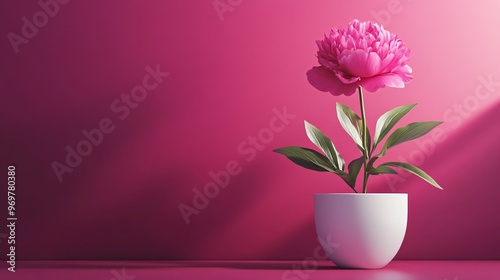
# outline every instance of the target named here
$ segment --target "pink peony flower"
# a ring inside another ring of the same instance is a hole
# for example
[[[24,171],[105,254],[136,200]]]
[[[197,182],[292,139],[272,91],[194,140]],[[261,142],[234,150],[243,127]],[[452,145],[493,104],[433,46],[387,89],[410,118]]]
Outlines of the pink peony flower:
[[[412,69],[408,64],[410,51],[399,38],[374,22],[361,22],[353,19],[344,30],[342,27],[332,29],[329,35],[325,35],[325,39],[316,41],[319,49],[317,53],[318,61],[321,65],[313,68],[307,72],[308,81],[319,91],[330,92],[334,95],[352,95],[356,90],[360,86],[369,91],[373,92],[384,87],[403,88],[412,78]]]

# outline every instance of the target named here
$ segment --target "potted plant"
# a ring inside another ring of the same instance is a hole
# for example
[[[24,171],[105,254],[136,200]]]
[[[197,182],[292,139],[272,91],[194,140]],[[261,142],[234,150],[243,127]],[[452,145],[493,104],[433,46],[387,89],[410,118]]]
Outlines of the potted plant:
[[[403,169],[421,178],[436,188],[442,189],[437,182],[422,170],[412,164],[403,162],[378,162],[392,147],[417,138],[426,134],[442,122],[435,121],[415,122],[391,131],[400,119],[416,106],[416,104],[401,106],[388,111],[379,118],[372,138],[366,123],[365,106],[363,96],[363,89],[372,92],[384,87],[403,88],[412,78],[412,69],[408,64],[410,51],[399,38],[376,23],[354,20],[345,27],[333,28],[323,39],[316,42],[319,49],[317,55],[320,66],[314,67],[307,72],[308,81],[317,89],[324,92],[329,92],[335,96],[342,95],[352,96],[357,91],[359,98],[361,117],[347,106],[340,103],[336,104],[337,116],[341,125],[354,141],[360,152],[360,157],[346,163],[330,139],[313,125],[305,121],[305,128],[308,138],[319,148],[320,152],[304,147],[292,146],[274,150],[302,167],[316,171],[333,173],[341,177],[354,193],[338,194],[315,194],[314,207],[316,230],[324,250],[333,262],[339,267],[352,268],[381,268],[390,262],[399,250],[406,231],[407,219],[407,194],[367,194],[369,176],[383,174],[398,174],[394,168]],[[356,190],[356,181],[359,174],[363,177],[362,190]]]

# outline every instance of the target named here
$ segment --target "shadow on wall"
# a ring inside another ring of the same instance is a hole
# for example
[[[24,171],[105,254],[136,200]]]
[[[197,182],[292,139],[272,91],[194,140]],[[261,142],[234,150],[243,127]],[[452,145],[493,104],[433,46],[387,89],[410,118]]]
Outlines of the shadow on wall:
[[[494,216],[500,212],[498,180],[495,176],[500,168],[500,164],[497,159],[500,154],[500,117],[500,103],[497,103],[449,137],[447,141],[440,145],[438,150],[426,160],[422,168],[435,174],[435,179],[443,186],[444,191],[435,192],[426,188],[418,178],[409,177],[407,189],[409,194],[409,222],[405,241],[398,257],[402,259],[406,258],[419,259],[500,259],[500,221]]]

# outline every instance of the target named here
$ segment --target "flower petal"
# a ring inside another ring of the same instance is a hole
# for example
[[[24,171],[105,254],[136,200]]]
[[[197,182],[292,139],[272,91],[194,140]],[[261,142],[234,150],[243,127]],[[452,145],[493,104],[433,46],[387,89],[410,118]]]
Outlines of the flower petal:
[[[392,73],[394,73],[400,76],[403,80],[406,83],[410,82],[412,78],[412,69],[410,66],[406,65],[404,65]]]
[[[361,78],[359,77],[354,77],[349,75],[342,71],[336,70],[331,71],[336,75],[336,76],[342,83],[347,84],[357,83]]]
[[[375,76],[370,78],[362,79],[360,83],[362,87],[371,92],[374,92],[379,89],[388,86],[386,87],[399,88],[404,88],[405,84],[403,80],[399,75],[395,74],[383,74],[385,75],[381,75]]]
[[[347,72],[353,76],[360,77],[371,77],[376,75],[380,73],[381,69],[381,58],[376,53],[372,52],[367,52],[361,49],[357,49],[353,51],[344,56],[339,60],[339,64],[347,69]]]
[[[307,72],[307,76],[309,83],[317,89],[324,92],[329,92],[334,95],[352,95],[356,90],[358,86],[358,83],[349,84],[345,84],[340,81],[335,75],[332,71],[322,66],[314,67]]]

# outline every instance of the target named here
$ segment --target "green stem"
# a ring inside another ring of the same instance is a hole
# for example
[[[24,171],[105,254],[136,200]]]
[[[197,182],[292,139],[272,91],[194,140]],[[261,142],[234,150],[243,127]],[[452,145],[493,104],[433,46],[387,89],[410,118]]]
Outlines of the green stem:
[[[367,144],[367,132],[366,117],[365,112],[364,101],[362,92],[362,88],[360,85],[358,88],[359,94],[362,122],[362,138],[364,151],[363,152],[364,159],[363,163],[364,171],[363,189],[363,193],[367,193],[367,184],[369,175],[367,171],[367,162],[369,158],[369,148]]]

